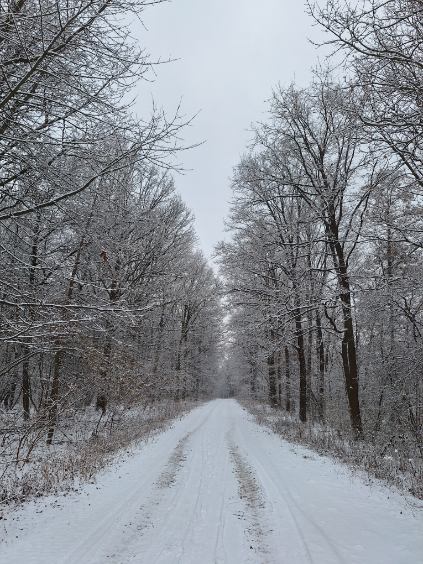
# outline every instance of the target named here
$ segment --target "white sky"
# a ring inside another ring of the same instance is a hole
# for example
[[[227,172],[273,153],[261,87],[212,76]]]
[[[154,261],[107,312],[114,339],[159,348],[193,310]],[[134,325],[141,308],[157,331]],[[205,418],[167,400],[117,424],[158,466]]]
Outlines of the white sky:
[[[306,15],[302,0],[175,0],[149,8],[142,16],[146,29],[138,28],[137,33],[141,42],[155,59],[175,58],[179,60],[157,67],[157,79],[153,84],[140,83],[137,104],[140,111],[154,98],[155,102],[171,114],[181,100],[184,114],[190,116],[200,112],[192,126],[184,132],[184,141],[189,144],[205,141],[203,145],[180,155],[180,159],[186,170],[185,174],[176,176],[177,189],[196,217],[196,228],[200,246],[209,259],[217,242],[225,237],[223,220],[227,215],[231,196],[230,179],[232,172],[251,137],[249,129],[252,122],[265,119],[266,102],[276,84],[288,85],[293,80],[304,86],[311,78],[311,68],[317,64],[318,52],[308,39],[318,37],[310,17]]]

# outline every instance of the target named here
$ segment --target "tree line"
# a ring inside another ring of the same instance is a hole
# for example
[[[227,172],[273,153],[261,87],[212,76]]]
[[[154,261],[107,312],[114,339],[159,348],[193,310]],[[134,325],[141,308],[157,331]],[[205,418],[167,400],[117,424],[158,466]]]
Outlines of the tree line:
[[[178,113],[170,118],[154,106],[148,119],[136,117],[129,101],[134,83],[148,79],[153,65],[147,53],[131,38],[130,19],[140,18],[144,9],[159,2],[115,0],[0,0],[0,250],[0,399],[3,412],[12,414],[4,431],[12,442],[34,428],[51,445],[61,416],[94,404],[102,414],[112,405],[132,406],[165,398],[182,399],[202,397],[210,392],[211,378],[219,362],[220,324],[219,282],[196,246],[192,214],[175,191],[172,170],[176,168],[174,157],[180,147],[179,133],[185,122]]]
[[[255,125],[253,143],[234,170],[233,199],[228,225],[233,238],[219,247],[219,257],[232,313],[229,321],[228,368],[230,386],[247,396],[262,399],[297,416],[301,422],[316,421],[376,444],[384,454],[399,448],[410,455],[422,449],[423,292],[421,282],[423,275],[422,167],[423,151],[423,3],[419,0],[370,0],[363,3],[332,1],[323,6],[309,2],[308,9],[317,24],[326,32],[326,44],[332,48],[332,68],[317,69],[309,86],[276,87],[268,104],[268,120]]]

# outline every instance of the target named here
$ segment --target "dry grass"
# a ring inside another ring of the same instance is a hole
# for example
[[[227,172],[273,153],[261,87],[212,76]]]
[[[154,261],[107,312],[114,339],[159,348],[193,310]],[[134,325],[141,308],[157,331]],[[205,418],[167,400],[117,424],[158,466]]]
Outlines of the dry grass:
[[[62,420],[53,445],[47,446],[45,442],[45,429],[33,421],[28,424],[25,432],[21,426],[20,431],[12,432],[12,427],[3,425],[3,431],[0,437],[0,511],[2,506],[17,505],[31,498],[78,489],[85,482],[93,480],[98,472],[109,464],[121,453],[129,453],[132,448],[166,428],[175,418],[180,417],[192,408],[195,404],[191,402],[177,403],[169,401],[159,403],[149,408],[120,409],[101,420],[98,426],[99,416],[92,408],[76,413],[71,417]]]
[[[419,499],[423,499],[423,459],[417,451],[411,457],[408,450],[403,449],[398,445],[387,450],[386,446],[380,442],[355,441],[349,436],[345,436],[338,430],[316,423],[301,423],[293,416],[280,409],[275,409],[264,403],[243,401],[243,406],[252,413],[258,423],[267,427],[290,442],[307,446],[321,454],[332,456],[355,469],[364,470],[367,474],[370,480],[375,478],[396,487],[401,491],[412,495]]]

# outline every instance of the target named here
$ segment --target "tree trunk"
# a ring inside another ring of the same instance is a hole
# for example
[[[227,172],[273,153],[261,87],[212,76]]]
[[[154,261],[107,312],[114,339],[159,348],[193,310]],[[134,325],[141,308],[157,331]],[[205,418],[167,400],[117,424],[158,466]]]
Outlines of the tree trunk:
[[[282,352],[279,350],[277,354],[277,401],[279,406],[283,405],[282,404]]]
[[[290,359],[289,350],[288,346],[285,346],[285,408],[287,412],[291,412],[291,387],[290,366]]]
[[[186,351],[191,313],[189,306],[185,304],[183,311],[181,325],[181,332],[179,341],[176,361],[177,385],[178,386],[176,394],[177,399],[185,399],[187,389],[186,374],[182,376],[181,374],[183,367],[182,359],[186,359]]]
[[[254,361],[249,360],[250,368],[250,389],[253,400],[256,396],[256,390],[257,370],[257,365],[255,361],[253,360]]]
[[[316,312],[317,342],[317,354],[319,369],[318,396],[318,402],[319,418],[322,423],[325,418],[325,354],[321,321],[320,314],[318,310]]]
[[[30,409],[31,387],[29,367],[29,358],[27,358],[23,361],[22,370],[22,404],[24,419],[27,420],[30,418]],[[24,349],[24,354],[28,357],[28,350],[26,346]]]
[[[351,317],[344,310],[344,337],[342,343],[342,355],[346,389],[349,407],[351,423],[354,434],[357,439],[363,438],[363,432],[359,399],[359,389],[358,376],[357,359],[353,325]]]
[[[12,409],[14,405],[15,396],[17,385],[19,378],[19,368],[18,370],[19,362],[19,357],[18,346],[13,346],[13,360],[14,366],[12,370],[12,376],[10,384],[3,399],[4,409],[8,410]]]
[[[163,303],[161,310],[161,314],[158,326],[157,337],[155,345],[153,368],[152,372],[155,376],[157,373],[160,359],[164,328],[165,324],[165,303]],[[164,302],[164,296],[163,299]]]
[[[342,308],[343,320],[342,356],[345,385],[348,402],[350,419],[353,432],[356,439],[363,439],[363,431],[359,398],[359,378],[357,362],[357,357],[355,337],[353,321],[350,283],[345,260],[343,247],[338,239],[337,232],[337,228],[333,226],[332,233],[332,238],[330,242],[340,291],[340,299]]]
[[[60,379],[61,369],[65,353],[62,341],[59,337],[56,341],[56,350],[53,362],[53,378],[49,397],[47,401],[48,419],[48,430],[46,443],[51,446],[57,420],[60,385]],[[66,291],[65,301],[65,305],[69,304],[72,300],[76,277],[80,262],[80,258],[84,243],[84,237],[82,237],[78,247],[73,268],[71,274],[68,287]],[[66,319],[66,311],[61,318]]]
[[[300,421],[306,422],[307,418],[307,376],[304,343],[304,338],[300,305],[300,298],[297,292],[295,292],[295,333],[297,345],[297,350],[299,369],[299,414]]]
[[[313,323],[312,318],[312,312],[309,312],[307,316],[308,324],[308,334],[306,352],[307,350],[306,363],[306,397],[307,413],[314,419],[315,413],[313,398],[312,384],[313,342],[313,334],[312,327]]]
[[[51,445],[53,438],[56,424],[58,409],[60,382],[60,374],[64,353],[63,347],[56,351],[53,364],[53,376],[51,389],[48,404],[48,425],[49,425],[46,444]]]
[[[277,407],[277,398],[276,377],[275,356],[275,352],[273,352],[267,357],[268,371],[268,386],[269,402],[272,407]]]
[[[22,403],[24,418],[27,421],[30,417],[31,387],[31,378],[29,368],[30,347],[27,343],[23,348],[23,354],[25,358],[22,368]],[[38,225],[37,226],[31,248],[29,276],[29,284],[31,289],[31,293],[33,295],[36,278],[36,270],[38,263]],[[33,313],[30,306],[29,311],[29,318],[32,319]],[[31,340],[29,336],[26,340],[28,344]]]

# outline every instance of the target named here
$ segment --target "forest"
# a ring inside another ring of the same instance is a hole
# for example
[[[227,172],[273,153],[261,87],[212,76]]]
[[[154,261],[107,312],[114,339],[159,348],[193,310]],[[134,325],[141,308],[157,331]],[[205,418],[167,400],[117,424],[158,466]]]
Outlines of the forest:
[[[171,405],[210,395],[212,374],[217,370],[221,316],[219,281],[197,247],[192,214],[175,190],[173,175],[178,169],[177,152],[183,148],[178,135],[185,122],[180,115],[168,116],[154,106],[148,118],[139,119],[132,111],[130,99],[133,82],[148,80],[153,64],[142,48],[131,39],[129,23],[151,3],[147,1],[84,0],[27,2],[26,0],[0,1],[1,98],[0,153],[0,228],[1,232],[0,297],[0,402],[0,465],[1,497],[7,501],[44,487],[53,487],[54,473],[72,476],[78,465],[96,465],[84,459],[94,450],[92,438],[103,434],[108,450],[112,428],[123,428],[129,440],[147,416],[144,411],[159,402],[153,417],[173,413]],[[59,463],[65,446],[71,449],[69,470],[55,468],[51,458],[57,454]],[[40,474],[48,474],[45,480],[33,476],[34,458]],[[73,463],[83,449],[83,461]]]
[[[311,20],[325,35],[324,46],[330,53],[315,70],[309,86],[279,84],[269,95],[266,118],[253,126],[253,138],[233,172],[231,212],[227,220],[228,237],[215,249],[218,269],[205,258],[197,243],[193,215],[177,191],[184,151],[183,131],[191,122],[180,110],[170,117],[153,102],[149,115],[137,116],[132,103],[134,84],[147,83],[155,72],[156,62],[132,36],[131,23],[163,0],[0,0],[0,484],[0,500],[7,503],[55,489],[62,480],[91,477],[112,453],[201,402],[219,395],[234,396],[281,434],[356,463],[418,495],[423,495],[423,200],[423,4],[421,0],[370,0],[360,3],[337,0],[306,4]]]
[[[293,85],[276,87],[269,100],[266,119],[255,125],[252,143],[234,170],[232,207],[228,225],[232,240],[221,244],[218,252],[231,315],[229,320],[228,369],[231,389],[247,398],[263,400],[283,412],[273,425],[284,435],[366,465],[380,476],[397,476],[400,483],[409,472],[413,492],[422,491],[423,390],[422,385],[423,351],[423,237],[422,195],[423,181],[423,3],[418,0],[373,1],[362,3],[328,1],[326,8],[310,2],[307,7],[315,23],[325,31],[325,44],[330,54],[327,66],[318,66],[308,87]]]

